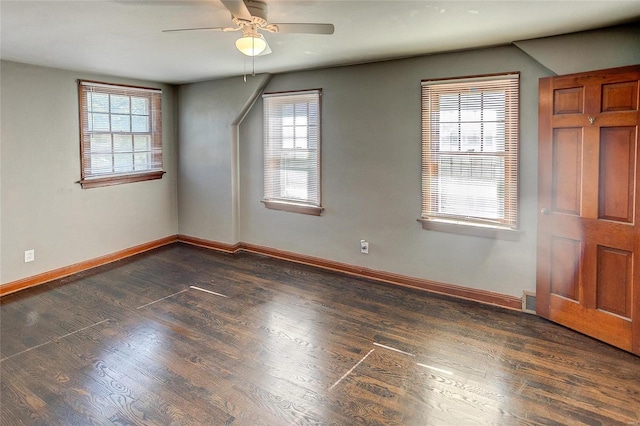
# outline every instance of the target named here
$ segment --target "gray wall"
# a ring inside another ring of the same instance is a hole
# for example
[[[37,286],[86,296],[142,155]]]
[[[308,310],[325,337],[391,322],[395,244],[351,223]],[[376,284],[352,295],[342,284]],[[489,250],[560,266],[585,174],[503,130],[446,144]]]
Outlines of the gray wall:
[[[238,186],[237,148],[238,144],[237,124],[241,121],[245,112],[259,94],[260,90],[269,79],[268,75],[261,75],[254,77],[248,77],[246,84],[241,77],[184,85],[180,87],[179,96],[180,109],[179,120],[179,138],[180,142],[179,155],[179,233],[185,235],[228,244],[237,244]]]
[[[6,283],[111,253],[175,234],[177,230],[177,93],[176,87],[96,75],[91,75],[2,61],[0,66],[1,112],[0,181],[1,231],[0,283]],[[163,157],[166,174],[159,180],[84,190],[76,183],[80,178],[78,106],[77,79],[89,79],[115,83],[135,84],[163,88]],[[24,264],[24,251],[28,249],[35,249],[35,262]]]
[[[241,127],[240,170],[255,171],[241,174],[240,235],[242,241],[384,271],[473,288],[520,296],[523,288],[535,288],[536,210],[537,182],[537,90],[539,78],[548,75],[545,69],[514,46],[434,56],[318,71],[287,74],[274,76],[265,91],[277,91],[322,88],[322,118],[323,216],[316,217],[265,209],[260,202],[262,195],[262,102],[256,104]],[[420,182],[421,152],[420,81],[424,79],[495,73],[521,71],[520,227],[523,231],[520,241],[514,242],[423,230],[417,220],[420,216],[421,194]],[[362,255],[359,251],[360,238],[370,241],[370,254]]]
[[[268,84],[265,91],[278,91],[323,88],[323,216],[317,217],[266,209],[262,204],[262,101],[258,101],[241,124],[237,142],[227,125],[259,84],[246,85],[238,79],[193,84],[181,89],[180,134],[180,233],[225,243],[245,242],[370,268],[472,288],[487,290],[520,297],[523,289],[535,289],[536,222],[537,214],[537,90],[539,77],[552,75],[551,59],[571,55],[572,72],[592,70],[592,57],[576,58],[571,52],[584,50],[595,43],[616,53],[599,56],[598,68],[621,66],[635,60],[637,33],[632,25],[623,30],[590,32],[586,37],[571,35],[545,39],[537,43],[526,41],[514,46],[447,54],[349,67],[275,75]],[[420,85],[421,79],[521,71],[520,227],[523,232],[520,241],[513,242],[423,230],[417,221],[420,211]],[[370,255],[359,254],[359,240],[364,238],[371,242]],[[236,226],[228,227],[237,216]],[[239,199],[236,207],[229,201]],[[238,151],[238,165],[233,152]],[[239,185],[232,184],[239,176]]]

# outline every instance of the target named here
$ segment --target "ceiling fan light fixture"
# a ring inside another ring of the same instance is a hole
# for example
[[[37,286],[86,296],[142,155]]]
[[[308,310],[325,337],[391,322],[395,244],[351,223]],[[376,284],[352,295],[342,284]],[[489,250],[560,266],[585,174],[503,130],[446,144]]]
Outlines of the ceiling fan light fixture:
[[[267,44],[264,38],[261,34],[253,33],[247,33],[237,40],[236,41],[236,46],[239,51],[245,55],[250,57],[257,56],[264,52],[267,46]]]

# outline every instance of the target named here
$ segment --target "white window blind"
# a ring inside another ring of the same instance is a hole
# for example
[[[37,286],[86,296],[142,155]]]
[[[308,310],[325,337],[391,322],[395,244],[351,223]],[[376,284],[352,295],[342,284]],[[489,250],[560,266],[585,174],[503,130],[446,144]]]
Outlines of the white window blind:
[[[100,186],[162,177],[161,90],[125,86],[121,86],[85,81],[79,81],[81,136],[81,181],[83,187]]]
[[[321,90],[310,90],[307,91],[263,94],[264,116],[264,201],[288,204],[294,204],[321,207],[320,174],[320,102]]]
[[[513,228],[517,226],[519,74],[512,74],[465,79],[422,81],[422,220],[440,219]]]

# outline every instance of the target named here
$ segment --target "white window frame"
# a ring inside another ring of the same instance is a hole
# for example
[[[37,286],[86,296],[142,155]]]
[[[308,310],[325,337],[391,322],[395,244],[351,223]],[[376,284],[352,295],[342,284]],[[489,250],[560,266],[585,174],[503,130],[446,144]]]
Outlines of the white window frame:
[[[104,83],[92,81],[79,80],[80,141],[81,161],[81,178],[79,182],[83,188],[91,188],[158,179],[163,177],[162,149],[161,90],[157,89]],[[122,105],[114,104],[118,99]]]
[[[319,216],[323,210],[321,199],[321,89],[272,93],[263,93],[264,123],[264,196],[262,201],[267,208]]]
[[[441,80],[423,80],[422,85],[422,208],[420,221],[424,229],[512,240],[519,239],[518,220],[519,76],[519,72]],[[463,168],[468,177],[462,176]]]

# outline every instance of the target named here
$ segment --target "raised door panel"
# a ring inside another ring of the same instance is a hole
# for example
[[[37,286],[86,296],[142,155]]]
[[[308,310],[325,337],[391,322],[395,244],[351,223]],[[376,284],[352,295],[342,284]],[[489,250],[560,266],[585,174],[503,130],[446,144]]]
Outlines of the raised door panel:
[[[601,112],[632,111],[638,110],[638,81],[628,81],[630,82],[625,82],[606,84],[602,85],[602,103]]]
[[[582,114],[584,111],[584,87],[572,87],[568,88],[557,89],[554,91],[553,104],[553,111],[554,115],[571,114]]]
[[[553,237],[551,245],[551,254],[550,258],[551,268],[551,293],[560,296],[579,302],[579,282],[578,277],[581,249],[581,245],[580,241],[564,238]]]
[[[601,128],[600,143],[599,186],[598,217],[602,219],[627,223],[632,223],[634,210],[635,152],[635,127],[615,127],[613,128]]]
[[[628,319],[631,318],[633,275],[632,277],[633,255],[631,252],[608,247],[598,246],[597,251],[597,287],[597,309],[615,314]]]
[[[554,129],[553,138],[552,160],[554,165],[552,179],[552,208],[554,212],[578,216],[580,215],[581,195],[580,189],[582,181],[582,128],[562,128],[560,129]]]

